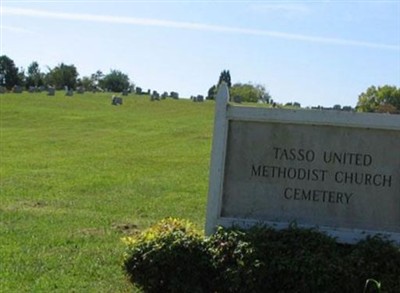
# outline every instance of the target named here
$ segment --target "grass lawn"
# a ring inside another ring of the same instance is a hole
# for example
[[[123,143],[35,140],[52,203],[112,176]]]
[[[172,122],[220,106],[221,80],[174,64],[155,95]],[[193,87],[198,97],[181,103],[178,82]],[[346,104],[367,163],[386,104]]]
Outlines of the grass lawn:
[[[125,277],[121,265],[124,248],[120,238],[150,225],[167,216],[189,219],[202,229],[205,221],[206,203],[214,108],[214,102],[194,103],[188,100],[166,100],[159,102],[150,102],[148,96],[126,96],[122,106],[111,106],[111,94],[88,93],[66,97],[63,92],[57,92],[53,98],[44,93],[0,94],[0,180],[1,184],[0,225],[0,292],[132,292],[132,287]]]

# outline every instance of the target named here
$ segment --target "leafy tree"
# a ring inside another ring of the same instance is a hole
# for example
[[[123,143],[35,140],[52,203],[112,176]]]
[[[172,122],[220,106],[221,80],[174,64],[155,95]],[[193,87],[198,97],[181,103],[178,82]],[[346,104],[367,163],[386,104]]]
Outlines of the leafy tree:
[[[135,91],[135,89],[136,85],[132,82],[130,83],[128,88],[129,92],[134,93]]]
[[[26,79],[25,70],[21,67],[18,71],[18,81],[17,85],[24,86],[26,83]]]
[[[214,85],[209,88],[208,93],[206,99],[210,100],[214,100],[216,96],[218,87],[222,82],[226,82],[229,89],[230,95],[232,97],[240,96],[243,102],[258,102],[260,99],[264,102],[268,103],[272,101],[270,95],[263,85],[257,84],[245,83],[247,84],[237,83],[232,86],[231,82],[231,78],[229,70],[223,70],[220,75],[219,80],[217,85]]]
[[[374,111],[378,105],[377,98],[377,90],[375,86],[370,86],[364,94],[364,92],[359,95],[357,106],[357,110],[361,112],[374,112]]]
[[[35,86],[40,86],[44,84],[44,75],[45,74],[41,73],[38,62],[34,61],[28,66],[27,70],[26,83],[26,87]]]
[[[49,70],[51,71],[47,74],[46,78],[48,82],[56,87],[57,90],[62,89],[66,86],[72,89],[76,87],[78,74],[76,67],[73,65],[67,65],[63,63],[59,64],[59,65],[52,69]]]
[[[125,74],[120,71],[116,70],[111,70],[109,74],[105,75],[103,79],[101,80],[100,81],[100,85],[102,88],[107,89],[113,92],[122,92],[122,91],[127,89],[130,87],[130,83],[128,75]]]
[[[271,99],[271,96],[264,86],[260,84],[257,84],[253,85],[255,89],[258,93],[259,95],[259,99],[266,103],[269,103]]]
[[[1,55],[3,56],[0,56],[0,73],[1,77],[0,80],[0,84],[4,86],[9,90],[11,90],[13,86],[17,85],[21,85],[22,81],[20,80],[19,71],[17,67],[15,65],[14,61],[5,55]]]
[[[387,109],[395,109],[400,112],[400,88],[393,86],[385,85],[380,87],[371,86],[364,92],[359,95],[357,106],[357,110],[361,112],[383,112],[384,108],[390,112],[394,112]]]
[[[383,86],[378,88],[378,101],[380,105],[391,105],[395,107],[399,112],[400,110],[400,87],[398,88],[394,86],[385,85]]]
[[[100,84],[101,82],[104,77],[105,76],[101,70],[97,70],[96,72],[92,74],[90,78],[92,83],[93,88],[94,87],[99,86],[99,82]]]
[[[230,92],[230,96],[233,97],[238,96],[242,97],[242,101],[247,102],[258,102],[260,99],[264,101],[268,101],[272,98],[271,97],[267,91],[266,91],[264,86],[260,85],[255,85],[248,83],[244,84],[240,83],[236,83],[231,87]]]
[[[214,84],[208,91],[208,93],[206,99],[209,100],[214,100],[217,92],[217,88]]]
[[[78,85],[83,87],[84,89],[89,90],[93,89],[94,86],[93,81],[90,77],[86,76],[83,76],[77,83]]]

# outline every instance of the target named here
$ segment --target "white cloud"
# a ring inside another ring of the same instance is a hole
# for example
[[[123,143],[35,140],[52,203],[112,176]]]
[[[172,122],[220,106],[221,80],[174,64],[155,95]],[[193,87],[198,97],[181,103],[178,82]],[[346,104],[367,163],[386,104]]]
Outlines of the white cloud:
[[[41,10],[27,9],[7,7],[3,7],[3,14],[8,15],[12,15],[52,19],[106,23],[125,24],[141,26],[146,26],[204,31],[248,35],[255,35],[288,40],[316,43],[331,45],[355,46],[379,49],[400,51],[400,46],[396,45],[376,43],[356,40],[306,35],[266,30],[232,27],[208,24],[201,23],[183,22],[156,19],[116,16],[87,14],[65,13]]]
[[[32,34],[35,33],[31,30],[25,29],[27,28],[18,27],[6,26],[2,25],[0,28],[0,29],[4,31],[8,31],[14,33],[28,34]]]

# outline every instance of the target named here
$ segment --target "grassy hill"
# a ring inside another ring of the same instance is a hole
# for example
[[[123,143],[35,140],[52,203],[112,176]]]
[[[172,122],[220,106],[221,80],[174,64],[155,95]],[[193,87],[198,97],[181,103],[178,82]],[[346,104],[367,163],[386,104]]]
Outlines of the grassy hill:
[[[206,202],[214,107],[214,102],[194,103],[188,100],[166,100],[159,102],[150,102],[148,96],[126,96],[122,106],[111,106],[111,94],[91,93],[66,97],[63,92],[57,92],[53,98],[44,93],[0,94],[1,137],[0,141],[1,219],[0,224],[1,278],[0,291],[5,292],[126,292],[132,290],[121,269],[121,261],[124,248],[119,238],[142,229],[166,216],[186,218],[192,221],[202,230],[205,220]]]

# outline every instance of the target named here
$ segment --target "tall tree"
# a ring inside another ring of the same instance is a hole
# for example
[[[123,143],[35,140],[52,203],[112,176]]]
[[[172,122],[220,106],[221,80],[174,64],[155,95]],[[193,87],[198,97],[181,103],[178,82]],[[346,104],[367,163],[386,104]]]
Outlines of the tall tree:
[[[19,71],[18,69],[18,82],[17,84],[21,86],[25,86],[26,82],[26,78],[25,71],[23,67],[20,67]]]
[[[223,81],[227,83],[228,88],[230,88],[232,84],[231,83],[231,78],[229,70],[223,70],[220,75],[218,83],[219,86]]]
[[[66,86],[71,89],[75,88],[76,87],[78,74],[76,67],[73,65],[67,65],[63,63],[60,64],[51,70],[50,71],[47,75],[48,75],[48,81],[58,89],[62,89]]]
[[[228,88],[231,88],[231,78],[229,70],[223,70],[220,74],[219,79],[217,85],[213,85],[209,88],[208,93],[206,97],[207,100],[214,100],[216,97],[218,86],[223,82],[225,82],[227,84]]]
[[[130,83],[128,75],[121,72],[122,71],[115,70],[111,70],[109,74],[105,75],[104,78],[100,81],[100,85],[103,89],[107,89],[113,92],[123,92],[121,91],[126,90],[130,87]]]
[[[214,84],[208,91],[208,93],[206,97],[207,100],[214,100],[216,96],[217,90],[217,88]]]
[[[91,75],[92,86],[96,87],[99,86],[99,85],[101,81],[104,77],[105,76],[101,70],[97,70],[96,72]]]
[[[13,86],[17,85],[21,85],[21,82],[18,69],[15,65],[14,61],[7,56],[6,55],[2,55],[1,57],[0,55],[0,84],[5,87],[9,90],[11,90]]]
[[[44,84],[44,75],[40,70],[38,62],[34,61],[27,67],[26,85],[27,87],[32,86],[40,86]]]

